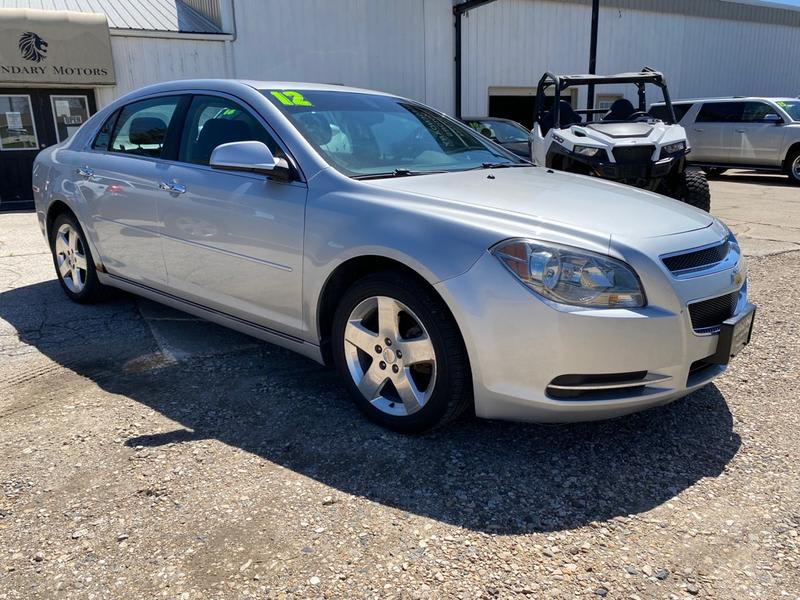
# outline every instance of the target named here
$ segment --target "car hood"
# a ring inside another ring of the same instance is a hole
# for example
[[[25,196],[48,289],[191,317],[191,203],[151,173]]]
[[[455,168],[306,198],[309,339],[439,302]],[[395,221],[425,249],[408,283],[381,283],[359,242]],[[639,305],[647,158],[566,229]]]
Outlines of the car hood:
[[[714,222],[709,214],[664,196],[623,185],[594,178],[563,173],[539,167],[517,167],[501,169],[483,169],[474,171],[372,180],[368,183],[384,188],[505,213],[506,218],[513,220],[515,215],[535,218],[540,221],[564,224],[576,229],[629,238],[646,238],[670,235],[706,228]]]
[[[573,125],[567,129],[559,131],[563,136],[568,138],[575,144],[585,144],[589,141],[599,143],[606,147],[616,147],[624,145],[629,145],[669,143],[686,140],[686,134],[684,128],[678,125],[669,125],[659,121],[626,123],[622,122],[601,122],[582,125]]]

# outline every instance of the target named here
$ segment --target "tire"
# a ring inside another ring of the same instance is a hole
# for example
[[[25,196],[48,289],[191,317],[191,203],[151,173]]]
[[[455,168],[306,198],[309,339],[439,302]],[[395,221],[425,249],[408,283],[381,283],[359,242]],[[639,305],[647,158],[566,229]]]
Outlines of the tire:
[[[707,167],[702,170],[706,173],[708,179],[715,179],[723,174],[728,170],[725,168],[717,168]]]
[[[97,302],[105,297],[107,288],[99,282],[95,266],[83,231],[75,217],[69,213],[61,213],[55,219],[49,232],[50,246],[57,277],[62,288],[68,297],[75,302],[85,304]]]
[[[679,177],[675,198],[704,211],[709,212],[711,203],[710,190],[706,176],[703,171],[696,169],[687,169]]]
[[[796,185],[800,185],[800,148],[797,148],[788,155],[786,161],[786,172],[790,182]]]
[[[387,271],[366,276],[352,285],[344,294],[335,312],[332,333],[333,355],[335,366],[359,409],[374,422],[393,430],[406,433],[418,433],[441,426],[457,418],[472,404],[472,387],[468,356],[458,327],[441,299],[430,288],[402,273]]]

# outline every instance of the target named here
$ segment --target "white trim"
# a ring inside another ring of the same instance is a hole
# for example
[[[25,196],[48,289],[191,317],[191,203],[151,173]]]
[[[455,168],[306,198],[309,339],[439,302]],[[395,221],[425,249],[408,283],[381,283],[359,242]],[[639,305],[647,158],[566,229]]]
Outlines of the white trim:
[[[23,97],[27,98],[31,117],[31,122],[33,129],[35,141],[35,148],[2,148],[2,140],[0,137],[0,151],[6,152],[25,151],[39,151],[40,149],[35,120],[36,118],[32,107],[31,94],[0,94],[0,97],[8,97],[12,98],[19,97]]]
[[[185,40],[195,40],[219,42],[231,41],[235,39],[234,34],[224,33],[197,33],[174,31],[161,31],[149,30],[127,29],[113,28],[109,30],[110,37],[130,37],[155,38]]]
[[[85,104],[87,119],[91,117],[90,106],[88,100],[88,96],[84,95],[75,94],[71,95],[67,94],[56,95],[54,94],[50,96],[51,115],[53,119],[57,141],[58,144],[65,140],[60,139],[58,124],[55,109],[54,99],[59,98],[82,98],[85,100]]]

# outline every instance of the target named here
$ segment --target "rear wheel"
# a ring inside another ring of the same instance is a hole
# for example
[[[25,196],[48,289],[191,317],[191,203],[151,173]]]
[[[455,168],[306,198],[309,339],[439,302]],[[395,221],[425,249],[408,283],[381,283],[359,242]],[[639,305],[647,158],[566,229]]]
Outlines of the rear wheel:
[[[787,174],[791,182],[796,185],[800,185],[800,147],[791,153],[787,158],[786,164]]]
[[[95,266],[84,234],[75,217],[68,213],[62,213],[55,218],[50,231],[50,244],[57,276],[62,288],[70,299],[79,303],[91,303],[99,301],[104,297],[106,288],[98,281]]]
[[[442,301],[426,286],[402,274],[387,272],[368,276],[354,284],[344,295],[335,313],[332,338],[334,360],[338,371],[359,408],[372,420],[386,427],[403,432],[421,432],[449,422],[461,414],[471,403],[471,382],[466,351],[458,328]]]

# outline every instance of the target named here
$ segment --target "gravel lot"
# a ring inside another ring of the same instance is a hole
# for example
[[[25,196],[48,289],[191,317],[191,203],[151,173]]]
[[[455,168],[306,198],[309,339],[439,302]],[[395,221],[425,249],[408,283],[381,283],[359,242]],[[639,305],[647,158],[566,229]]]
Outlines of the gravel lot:
[[[735,211],[735,228],[751,232],[750,290],[759,310],[753,342],[716,383],[672,405],[622,419],[593,424],[541,426],[466,420],[435,434],[413,438],[386,432],[365,421],[351,405],[333,373],[289,352],[142,304],[127,295],[94,307],[73,306],[60,291],[32,214],[0,214],[0,598],[507,598],[800,598],[800,424],[798,366],[800,359],[800,271],[798,189],[729,177],[714,184],[720,210]],[[759,234],[755,224],[769,222],[754,197],[767,202],[782,198],[788,212],[774,225],[787,235]]]

